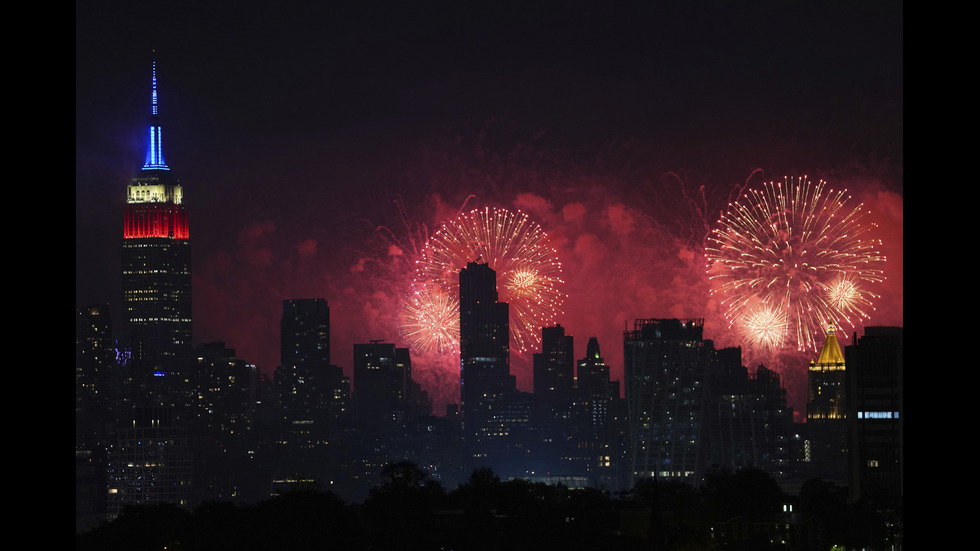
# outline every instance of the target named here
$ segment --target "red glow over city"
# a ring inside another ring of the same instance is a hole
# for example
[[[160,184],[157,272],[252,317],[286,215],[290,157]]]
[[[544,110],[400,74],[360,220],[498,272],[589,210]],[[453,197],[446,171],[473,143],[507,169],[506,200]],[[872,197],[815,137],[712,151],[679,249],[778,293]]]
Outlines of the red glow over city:
[[[76,365],[75,370],[76,549],[521,549],[902,549],[904,544],[904,422],[904,320],[904,2],[730,2],[329,2],[159,3],[94,1],[75,4]]]
[[[76,297],[78,305],[110,303],[119,295],[119,212],[125,208],[122,194],[145,159],[149,55],[157,50],[161,125],[166,128],[168,165],[179,180],[195,226],[193,249],[194,344],[222,341],[270,377],[279,363],[279,324],[283,298],[327,298],[331,309],[331,360],[351,374],[354,344],[382,339],[408,348],[400,320],[425,243],[440,227],[472,209],[499,208],[524,213],[545,232],[561,264],[563,303],[555,318],[575,340],[575,357],[582,358],[589,338],[597,337],[613,379],[623,378],[623,331],[637,318],[702,318],[715,347],[742,346],[743,363],[752,370],[761,363],[779,372],[797,413],[805,406],[805,372],[813,353],[784,350],[780,315],[753,318],[765,338],[755,347],[731,321],[706,272],[705,241],[731,203],[766,182],[804,173],[850,191],[885,259],[880,282],[830,281],[831,305],[853,312],[854,333],[869,325],[904,325],[903,228],[904,205],[901,11],[857,4],[796,6],[802,15],[764,9],[675,10],[638,3],[623,14],[571,13],[582,25],[562,28],[549,12],[527,11],[525,21],[491,7],[460,22],[458,13],[423,14],[401,6],[380,20],[377,13],[354,13],[352,26],[317,8],[289,22],[279,40],[250,41],[218,12],[193,19],[167,8],[182,40],[141,20],[123,28],[95,9],[80,10],[76,78]],[[436,415],[458,398],[458,363],[451,354],[420,351],[413,356],[413,373],[434,398]],[[123,236],[189,238],[183,210],[126,213]],[[436,331],[452,313],[452,297],[436,297],[418,317],[434,347],[452,349],[451,335]],[[521,390],[532,390],[531,361],[515,353],[510,366]],[[839,332],[842,347],[852,343],[853,332]]]

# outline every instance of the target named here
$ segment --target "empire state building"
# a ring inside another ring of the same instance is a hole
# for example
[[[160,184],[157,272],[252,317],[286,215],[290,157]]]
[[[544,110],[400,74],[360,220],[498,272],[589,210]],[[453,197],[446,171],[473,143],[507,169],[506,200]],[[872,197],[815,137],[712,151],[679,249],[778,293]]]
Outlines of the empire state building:
[[[179,370],[180,361],[191,348],[192,327],[191,304],[191,251],[188,222],[182,187],[164,159],[162,127],[159,118],[156,61],[153,65],[150,110],[145,162],[138,174],[127,187],[122,244],[122,279],[124,324],[131,338],[134,383],[143,396],[157,394],[157,390],[171,386],[167,384]]]

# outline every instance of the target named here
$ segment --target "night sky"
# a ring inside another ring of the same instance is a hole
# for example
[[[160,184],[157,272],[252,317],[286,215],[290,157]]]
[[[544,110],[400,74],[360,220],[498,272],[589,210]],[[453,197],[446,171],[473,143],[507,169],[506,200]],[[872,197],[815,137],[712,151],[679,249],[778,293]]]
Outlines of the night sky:
[[[622,2],[478,2],[146,3],[96,1],[76,4],[76,306],[110,302],[119,326],[119,266],[124,190],[143,162],[151,60],[157,58],[166,159],[183,184],[191,219],[195,343],[221,340],[270,376],[277,365],[282,298],[326,297],[331,306],[333,362],[351,372],[353,344],[381,338],[403,347],[396,331],[396,310],[423,239],[463,208],[497,206],[527,212],[548,233],[564,264],[565,316],[558,321],[575,337],[576,357],[583,357],[589,336],[597,336],[614,379],[622,379],[622,332],[634,318],[704,317],[707,337],[720,346],[737,345],[708,290],[701,247],[707,231],[742,187],[804,174],[848,191],[868,208],[889,263],[869,325],[903,325],[903,10],[901,2]],[[454,358],[415,357],[416,376],[433,395],[438,413],[459,392]],[[816,354],[765,356],[744,349],[743,363],[753,368],[761,361],[783,373],[793,406],[803,411],[806,362]],[[531,390],[530,358],[512,357],[512,369],[522,390]]]

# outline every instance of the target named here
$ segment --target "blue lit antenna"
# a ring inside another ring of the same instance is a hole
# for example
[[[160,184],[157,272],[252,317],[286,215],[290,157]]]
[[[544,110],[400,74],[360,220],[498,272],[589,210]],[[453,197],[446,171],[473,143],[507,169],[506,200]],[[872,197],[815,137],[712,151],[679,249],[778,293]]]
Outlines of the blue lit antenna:
[[[162,144],[162,132],[158,117],[158,99],[156,69],[156,62],[154,58],[152,66],[151,120],[149,131],[149,140],[146,159],[142,170],[170,170],[164,159]]]

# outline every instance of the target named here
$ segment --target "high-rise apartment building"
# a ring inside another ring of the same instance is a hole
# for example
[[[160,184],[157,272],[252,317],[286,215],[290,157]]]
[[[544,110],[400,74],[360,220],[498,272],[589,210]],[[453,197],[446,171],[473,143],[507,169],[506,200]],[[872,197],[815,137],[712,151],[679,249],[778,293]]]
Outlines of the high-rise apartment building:
[[[597,337],[591,337],[588,342],[586,356],[577,362],[576,387],[578,391],[579,399],[582,403],[581,411],[585,418],[584,424],[587,436],[590,441],[597,443],[607,441],[609,429],[608,421],[610,404],[613,398],[619,398],[619,390],[618,383],[611,383],[609,366],[605,364],[600,351]]]
[[[496,273],[486,264],[471,262],[460,273],[460,351],[461,373],[461,407],[465,423],[474,421],[483,415],[494,400],[511,392],[516,388],[515,380],[509,373],[509,309],[507,303],[499,302],[496,287]]]
[[[592,452],[584,446],[581,423],[585,420],[579,409],[585,405],[574,393],[574,363],[573,336],[565,334],[565,329],[560,325],[542,328],[541,352],[533,354],[534,425],[538,442],[536,452],[541,460],[539,469],[566,474],[585,472]]]
[[[431,401],[428,396],[412,378],[411,361],[409,349],[395,347],[394,343],[385,343],[378,340],[367,343],[354,345],[354,367],[353,380],[355,411],[355,419],[359,427],[377,431],[396,423],[401,423],[423,415],[431,415]]]
[[[173,417],[174,408],[167,406],[137,406],[132,408],[130,416],[115,433],[116,437],[109,450],[107,466],[107,513],[110,520],[116,517],[126,505],[172,503],[187,507],[192,506],[196,499],[194,484],[194,457],[189,431]]]
[[[855,333],[855,344],[845,347],[846,365],[848,445],[849,459],[848,485],[852,502],[864,498],[900,497],[904,495],[904,397],[903,374],[903,327],[866,327],[864,336],[859,339]]]
[[[496,272],[485,263],[471,262],[460,272],[460,349],[461,407],[464,443],[472,465],[481,466],[495,447],[499,450],[500,441],[508,437],[512,423],[526,417],[522,414],[516,416],[511,407],[516,390],[516,382],[509,369],[509,311],[507,303],[499,302],[496,285]]]
[[[703,476],[702,432],[705,400],[705,381],[717,360],[712,341],[703,339],[703,319],[637,319],[632,330],[624,332],[625,389],[628,403],[632,453],[632,471],[634,480],[645,477],[656,477],[695,483]]]
[[[196,411],[200,425],[206,428],[213,438],[218,435],[223,439],[244,437],[252,428],[255,416],[257,397],[258,371],[256,366],[236,357],[236,351],[226,347],[224,342],[212,342],[203,344],[195,348],[195,367],[196,375],[194,379],[197,395],[197,404]]]
[[[107,413],[112,404],[113,395],[112,380],[115,361],[115,351],[112,337],[110,314],[108,304],[76,309],[76,427],[88,416]]]
[[[182,186],[164,159],[162,128],[159,115],[156,64],[154,60],[152,77],[150,114],[145,161],[139,173],[127,186],[122,247],[122,287],[123,325],[129,336],[132,353],[133,374],[137,399],[143,401],[148,399],[154,403],[172,403],[174,399],[166,394],[174,388],[182,363],[190,356],[192,332],[191,293],[191,249],[188,221]]]
[[[343,373],[342,368],[331,364],[330,341],[330,310],[326,299],[317,298],[313,299],[288,299],[283,301],[283,312],[281,320],[281,362],[275,374],[275,383],[279,393],[283,419],[293,433],[309,444],[319,441],[343,419],[349,415],[350,381]]]
[[[580,440],[588,447],[592,458],[587,470],[595,484],[602,488],[615,489],[629,488],[631,482],[627,471],[630,467],[628,413],[625,400],[621,399],[619,381],[610,381],[610,367],[605,363],[596,337],[589,337],[585,357],[577,361],[576,389],[578,412],[583,418],[578,424],[583,433]]]
[[[574,341],[573,336],[565,334],[565,329],[559,324],[553,327],[542,327],[542,352],[533,354],[533,385],[534,393],[538,399],[549,401],[557,400],[562,401],[570,400],[574,381]]]
[[[777,479],[787,478],[794,455],[790,439],[793,433],[792,409],[786,406],[786,389],[781,384],[779,374],[760,364],[752,374],[742,363],[741,348],[725,348],[717,351],[718,360],[717,369],[709,376],[703,433],[705,441],[703,451],[707,465],[725,468],[733,472],[746,467],[758,467]]]
[[[106,518],[105,451],[107,447],[106,428],[113,420],[114,393],[113,382],[115,358],[108,304],[76,309],[76,389],[75,426],[76,468],[75,485],[76,507],[76,530],[92,528],[103,522]]]

